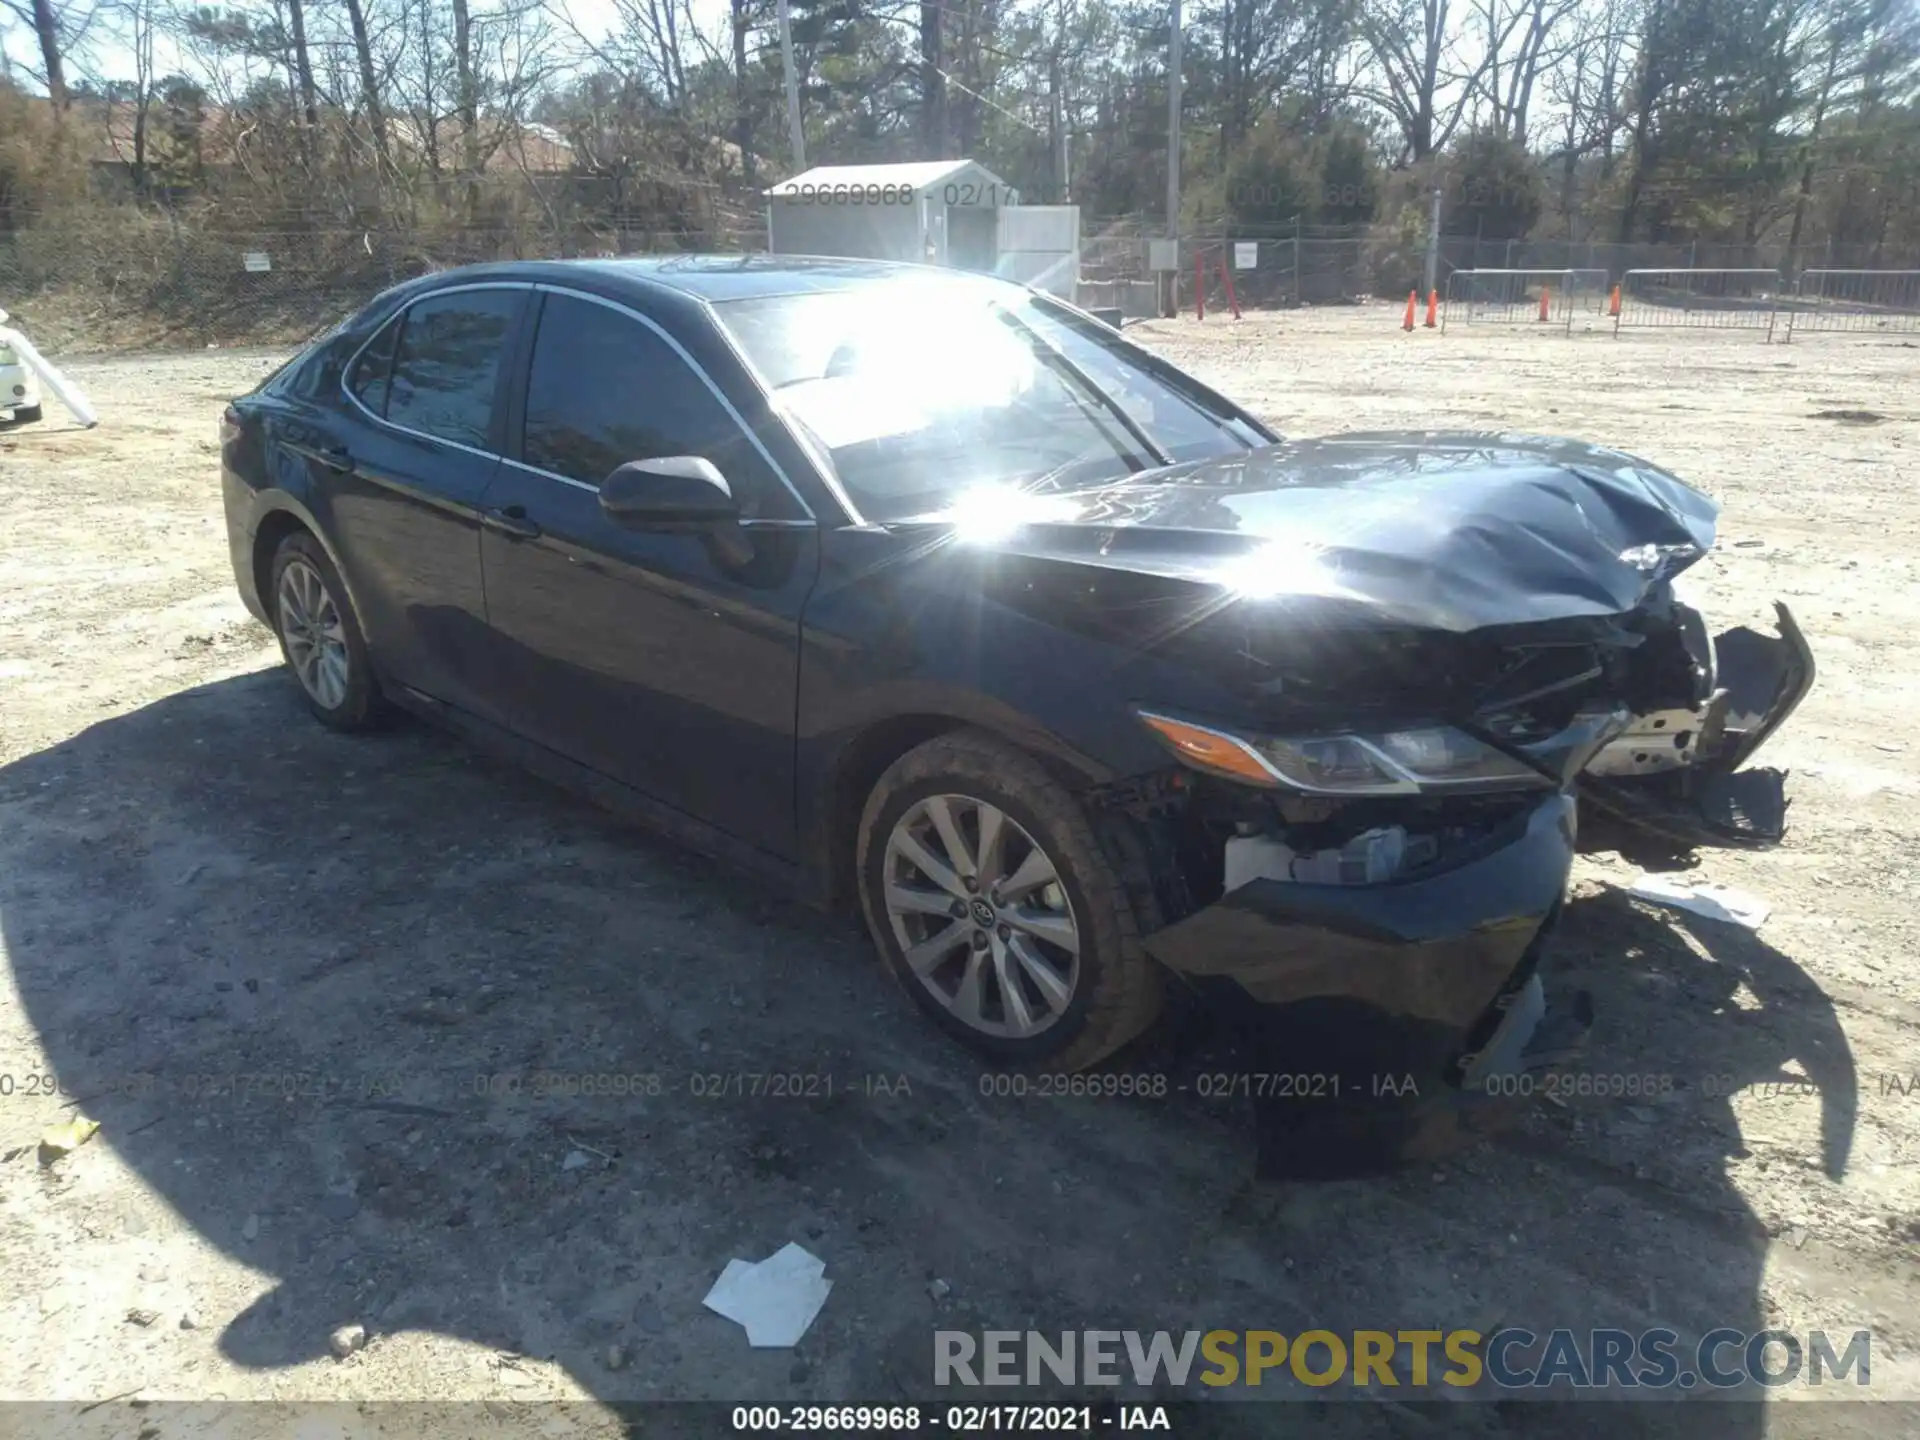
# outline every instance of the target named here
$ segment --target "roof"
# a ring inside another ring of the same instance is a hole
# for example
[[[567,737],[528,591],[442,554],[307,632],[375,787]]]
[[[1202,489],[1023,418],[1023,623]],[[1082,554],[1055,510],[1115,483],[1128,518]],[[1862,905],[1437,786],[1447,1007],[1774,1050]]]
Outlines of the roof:
[[[953,277],[954,270],[867,259],[763,254],[642,256],[563,262],[599,270],[614,278],[644,280],[714,302],[754,297],[842,290],[877,281],[923,275]]]
[[[816,167],[769,188],[765,193],[770,198],[790,198],[796,196],[804,185],[815,188],[884,186],[905,187],[919,194],[964,179],[976,185],[1009,188],[1005,182],[974,160],[958,159],[936,161]]]
[[[495,278],[564,283],[568,277],[590,274],[612,285],[671,291],[708,302],[847,290],[874,283],[918,277],[955,285],[1004,285],[991,277],[953,269],[865,259],[777,255],[758,253],[507,261],[452,268],[412,283],[423,286],[463,279]]]

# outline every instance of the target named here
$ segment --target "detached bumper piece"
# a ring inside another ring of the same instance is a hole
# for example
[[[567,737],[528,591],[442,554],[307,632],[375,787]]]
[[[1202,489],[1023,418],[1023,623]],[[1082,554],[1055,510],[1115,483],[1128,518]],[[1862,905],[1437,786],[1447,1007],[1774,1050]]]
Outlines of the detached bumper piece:
[[[1554,793],[1462,862],[1381,884],[1304,884],[1257,878],[1144,941],[1156,959],[1189,979],[1231,1036],[1239,1089],[1252,1102],[1263,1178],[1332,1179],[1374,1174],[1447,1152],[1471,1134],[1498,1128],[1520,1103],[1490,1078],[1560,1063],[1583,1043],[1592,1005],[1581,995],[1564,1011],[1551,1010],[1535,968],[1559,912],[1574,847],[1574,801]]]
[[[1813,685],[1816,672],[1812,653],[1786,605],[1775,603],[1780,635],[1771,638],[1744,626],[1721,635],[1713,642],[1718,683],[1697,743],[1699,759],[1688,766],[1641,776],[1582,775],[1579,796],[1589,807],[1583,831],[1583,848],[1618,848],[1633,854],[1655,841],[1682,850],[1705,846],[1758,848],[1778,843],[1786,827],[1785,771],[1771,768],[1739,769],[1792,713]]]

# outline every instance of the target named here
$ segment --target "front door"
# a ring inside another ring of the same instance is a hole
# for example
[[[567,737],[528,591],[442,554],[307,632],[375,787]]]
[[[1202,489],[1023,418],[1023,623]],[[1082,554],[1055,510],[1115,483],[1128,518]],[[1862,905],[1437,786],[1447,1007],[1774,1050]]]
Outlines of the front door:
[[[525,379],[524,432],[518,458],[505,461],[487,497],[481,560],[508,724],[524,735],[775,856],[794,858],[795,713],[801,608],[817,568],[817,535],[771,466],[712,385],[654,319],[622,305],[569,292],[545,291]],[[673,455],[704,455],[725,475],[746,519],[729,544],[702,534],[647,533],[616,525],[599,507],[598,484],[621,463]]]

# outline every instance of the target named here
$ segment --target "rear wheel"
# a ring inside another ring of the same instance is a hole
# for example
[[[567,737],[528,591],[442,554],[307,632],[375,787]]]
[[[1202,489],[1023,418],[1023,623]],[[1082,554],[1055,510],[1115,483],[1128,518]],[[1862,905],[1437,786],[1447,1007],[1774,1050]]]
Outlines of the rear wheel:
[[[324,724],[343,731],[370,729],[383,718],[384,703],[373,676],[364,639],[337,571],[319,543],[305,531],[296,531],[283,539],[275,553],[271,572],[273,616],[284,657],[298,682],[307,707]]]
[[[44,407],[41,403],[30,406],[17,407],[13,411],[13,421],[17,424],[27,424],[39,421],[44,417]]]
[[[1001,1062],[1057,1069],[1084,1069],[1146,1029],[1160,1008],[1159,975],[1139,944],[1138,896],[1127,886],[1075,798],[1032,757],[979,732],[959,732],[926,742],[897,761],[878,781],[862,816],[857,858],[862,903],[868,926],[891,972],[935,1022],[973,1050]]]

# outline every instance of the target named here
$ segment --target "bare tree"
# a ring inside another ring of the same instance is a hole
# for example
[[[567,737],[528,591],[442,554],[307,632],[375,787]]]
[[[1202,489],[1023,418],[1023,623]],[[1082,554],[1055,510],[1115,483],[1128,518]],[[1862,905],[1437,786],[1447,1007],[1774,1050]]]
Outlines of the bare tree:
[[[292,57],[305,142],[302,147],[310,165],[313,158],[312,152],[318,132],[318,104],[306,29],[304,0],[288,0]]]
[[[1582,8],[1583,0],[1475,0],[1474,6],[1485,48],[1476,86],[1486,105],[1488,127],[1498,134],[1524,143],[1528,137],[1529,112],[1543,69],[1550,65],[1549,41],[1567,18]]]
[[[57,6],[53,0],[0,0],[0,9],[10,13],[33,33],[40,55],[41,67],[38,73],[57,112],[65,112],[71,105],[71,93],[67,77],[68,60],[94,18],[92,9],[79,9],[77,5]]]
[[[1558,150],[1550,157],[1558,171],[1558,208],[1569,238],[1574,238],[1579,170],[1584,159],[1597,155],[1597,173],[1602,184],[1612,176],[1616,141],[1627,124],[1620,91],[1632,69],[1637,28],[1632,0],[1605,0],[1602,6],[1589,5],[1575,13],[1567,41],[1553,57],[1546,74],[1545,92],[1558,117]]]
[[[1401,132],[1407,158],[1417,164],[1445,146],[1466,116],[1481,71],[1461,76],[1453,66],[1454,37],[1451,27],[1450,0],[1362,0],[1357,23],[1369,59],[1369,82],[1359,90],[1383,109]]]
[[[386,118],[381,96],[381,85],[375,68],[371,37],[367,21],[366,0],[345,0],[359,76],[361,95],[371,139],[382,174],[391,173],[394,167],[389,144]]]

